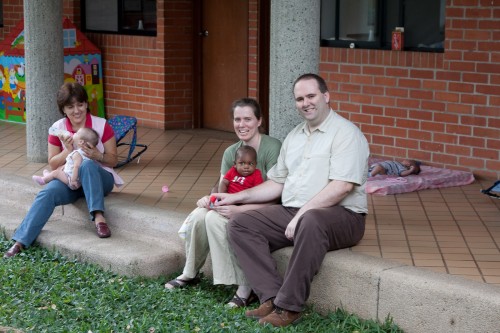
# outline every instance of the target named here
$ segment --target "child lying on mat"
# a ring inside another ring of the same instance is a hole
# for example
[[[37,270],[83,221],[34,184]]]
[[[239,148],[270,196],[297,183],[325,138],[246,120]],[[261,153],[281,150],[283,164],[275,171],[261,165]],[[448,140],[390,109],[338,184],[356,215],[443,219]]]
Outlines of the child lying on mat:
[[[385,161],[372,164],[369,168],[368,176],[373,177],[377,175],[389,175],[396,176],[405,177],[412,174],[420,174],[420,162],[415,160],[405,159],[401,162],[393,161]]]

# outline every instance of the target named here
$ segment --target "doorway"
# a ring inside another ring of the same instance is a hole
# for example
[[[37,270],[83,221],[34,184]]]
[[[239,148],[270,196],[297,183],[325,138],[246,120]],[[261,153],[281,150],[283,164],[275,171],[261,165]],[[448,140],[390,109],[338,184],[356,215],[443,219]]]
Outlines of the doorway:
[[[199,100],[195,104],[195,119],[194,123],[195,127],[199,127],[234,132],[230,109],[233,100],[248,96],[248,0],[197,0],[195,3],[194,26],[197,33],[194,50],[195,54],[195,99]]]

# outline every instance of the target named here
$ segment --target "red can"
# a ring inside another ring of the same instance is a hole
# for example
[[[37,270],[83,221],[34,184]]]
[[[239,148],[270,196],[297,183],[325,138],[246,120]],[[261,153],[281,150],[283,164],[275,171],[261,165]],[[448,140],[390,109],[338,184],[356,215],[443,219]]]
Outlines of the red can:
[[[401,51],[404,49],[404,31],[398,30],[394,30],[392,33],[392,38],[391,42],[392,50]]]

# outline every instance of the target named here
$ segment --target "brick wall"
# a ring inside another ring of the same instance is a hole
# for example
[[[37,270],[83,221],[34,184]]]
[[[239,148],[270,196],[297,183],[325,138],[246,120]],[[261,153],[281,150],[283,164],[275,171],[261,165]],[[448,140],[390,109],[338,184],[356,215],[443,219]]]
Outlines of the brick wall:
[[[370,142],[373,155],[391,158],[415,158],[431,165],[474,171],[477,176],[500,179],[500,5],[498,0],[448,0],[446,12],[446,30],[445,53],[429,53],[330,48],[321,48],[320,72],[326,78],[333,93],[332,105],[360,126]],[[101,34],[88,34],[89,38],[103,51],[105,101],[107,114],[129,114],[137,117],[141,126],[156,128],[191,128],[193,115],[193,90],[192,1],[187,0],[158,1],[158,35],[154,37]],[[249,0],[249,96],[258,97],[258,0]],[[17,22],[23,18],[23,0],[4,0],[4,28],[0,29],[0,38],[4,37]],[[63,13],[79,25],[80,0],[63,0]]]
[[[249,30],[248,34],[249,38],[248,43],[248,96],[254,98],[258,98],[258,50],[259,45],[258,34],[259,19],[258,10],[258,0],[249,0]]]
[[[157,13],[158,29],[156,37],[87,33],[87,37],[102,50],[106,114],[110,116],[117,114],[130,115],[137,117],[140,126],[155,128],[192,128],[193,105],[192,100],[192,65],[193,61],[192,34],[192,0],[171,0],[169,1],[157,1]],[[4,26],[0,31],[0,38],[4,38],[23,17],[23,0],[4,0],[3,4],[4,14]],[[76,25],[80,27],[80,0],[63,0],[63,16],[69,17]]]
[[[3,28],[0,28],[0,40],[2,40],[10,33],[12,28],[20,21],[24,19],[23,7],[23,0],[2,0],[3,8]],[[77,7],[74,1],[64,0],[63,3],[63,17],[68,17],[75,23],[78,27],[80,23],[80,14],[79,1]]]
[[[332,95],[332,106],[339,109],[343,115],[359,125],[369,141],[372,155],[390,158],[412,158],[420,160],[425,164],[456,169],[473,171],[477,177],[500,179],[500,2],[496,0],[448,0],[446,11],[446,36],[444,53],[403,52],[392,51],[333,48],[321,48],[320,72],[327,79]]]
[[[0,29],[0,35],[1,41],[10,33],[12,28],[16,26],[19,22],[19,21],[23,20],[23,0],[3,0],[3,28]]]
[[[80,9],[80,5],[79,1],[73,1],[63,0],[63,7],[62,11],[63,13],[63,17],[67,17],[78,27],[82,26],[81,25]]]
[[[156,37],[87,33],[87,37],[102,50],[106,114],[110,116],[117,114],[130,115],[137,117],[140,126],[156,128],[192,128],[193,124],[193,51],[193,24],[192,20],[193,2],[189,0],[170,0],[168,1],[157,1],[158,32]],[[248,80],[249,96],[258,97],[258,0],[249,0],[249,75]],[[8,34],[13,26],[23,18],[23,0],[4,0],[4,28],[0,30],[0,38]],[[68,17],[79,27],[80,21],[80,0],[63,0],[63,16]]]
[[[167,1],[157,1],[157,37],[98,34],[86,34],[102,51],[103,55],[106,111],[108,115],[119,114],[137,116],[139,125],[152,128],[192,128],[193,105],[192,100],[192,65],[193,61],[192,32],[192,2],[188,0]]]
[[[193,63],[194,59],[193,48],[193,2],[189,0],[172,0],[168,1],[157,1],[158,11],[158,34],[156,38],[148,37],[96,34],[86,34],[103,51],[106,114],[129,114],[137,117],[140,126],[159,128],[193,128],[193,122],[193,88]],[[249,57],[248,94],[252,97],[258,96],[258,0],[249,0],[249,39],[248,43]]]

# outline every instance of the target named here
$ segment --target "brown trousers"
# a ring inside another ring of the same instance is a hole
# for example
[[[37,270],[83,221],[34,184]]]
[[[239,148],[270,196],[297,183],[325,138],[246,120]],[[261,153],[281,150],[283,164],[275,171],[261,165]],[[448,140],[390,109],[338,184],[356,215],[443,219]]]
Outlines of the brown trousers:
[[[278,205],[273,205],[256,210],[244,212],[235,216],[228,224],[229,241],[250,285],[262,303],[274,297],[274,305],[287,310],[298,312],[302,311],[309,296],[311,283],[318,271],[327,252],[352,246],[359,242],[363,236],[365,227],[365,216],[351,211],[340,206],[309,210],[300,219],[296,228],[293,241],[286,238],[285,231],[288,224],[297,212],[298,208],[289,208]],[[277,269],[275,259],[270,255],[274,251],[289,246],[294,246],[292,254],[285,274],[283,279]]]

